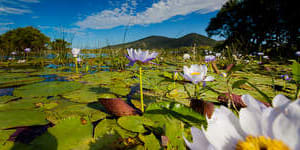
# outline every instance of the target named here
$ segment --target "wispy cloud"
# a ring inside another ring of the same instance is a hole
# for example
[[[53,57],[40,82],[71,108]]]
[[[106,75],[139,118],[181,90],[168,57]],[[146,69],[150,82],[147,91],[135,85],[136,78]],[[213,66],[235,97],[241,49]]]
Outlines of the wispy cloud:
[[[5,15],[12,14],[19,15],[27,13],[31,13],[32,12],[27,5],[29,4],[27,3],[38,3],[41,1],[39,0],[0,0],[1,3],[0,8],[0,15]]]
[[[39,0],[18,0],[22,2],[33,3],[39,3],[41,1]]]
[[[13,22],[9,22],[3,23],[0,22],[0,26],[2,26],[13,25],[14,23]]]
[[[90,15],[83,20],[76,23],[79,27],[83,28],[100,29],[108,29],[124,25],[144,25],[162,22],[176,16],[182,15],[183,16],[195,12],[203,14],[215,11],[221,8],[221,6],[228,0],[160,0],[159,2],[155,3],[149,8],[142,12],[134,13],[132,11],[134,6],[125,4],[123,4],[121,8],[116,8],[112,10],[104,10],[98,13]],[[134,1],[135,6],[137,5],[135,0]]]
[[[0,7],[0,15],[3,14],[20,14],[31,13],[31,10],[27,9],[16,8],[8,7]]]

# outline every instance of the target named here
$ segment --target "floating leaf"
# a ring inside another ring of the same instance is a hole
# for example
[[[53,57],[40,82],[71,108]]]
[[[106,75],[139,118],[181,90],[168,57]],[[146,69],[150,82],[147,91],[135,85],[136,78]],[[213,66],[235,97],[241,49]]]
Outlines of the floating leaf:
[[[44,113],[42,112],[31,110],[12,110],[8,111],[1,111],[0,114],[0,129],[4,129],[9,128],[20,126],[25,126],[40,125],[47,124],[48,122]]]
[[[123,128],[130,131],[135,132],[143,133],[147,131],[144,127],[144,125],[151,126],[153,126],[153,122],[150,120],[141,116],[125,116],[118,119],[118,124]]]
[[[15,89],[14,94],[15,96],[26,97],[38,97],[55,96],[69,92],[78,89],[82,86],[82,84],[77,82],[61,82],[58,81],[54,82],[46,82],[38,83],[20,87]]]
[[[154,135],[152,132],[150,135],[144,135],[140,134],[139,137],[144,143],[144,146],[146,150],[159,150],[161,147],[159,141]]]

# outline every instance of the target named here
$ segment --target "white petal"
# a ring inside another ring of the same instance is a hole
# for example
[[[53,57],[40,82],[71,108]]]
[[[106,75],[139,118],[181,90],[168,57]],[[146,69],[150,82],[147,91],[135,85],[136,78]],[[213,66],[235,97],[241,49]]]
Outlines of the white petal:
[[[209,77],[206,77],[204,81],[213,81],[214,79],[215,78],[211,76],[207,76]]]
[[[283,95],[280,94],[275,97],[274,98],[272,102],[273,107],[278,107],[282,105],[284,105],[290,102],[290,100]]]
[[[273,133],[275,138],[280,140],[284,142],[286,144],[292,149],[296,150],[300,149],[300,142],[299,144],[300,138],[300,100],[298,100],[291,103],[286,107],[285,108],[283,112],[279,114],[277,118],[274,120],[273,129]]]
[[[258,110],[256,111],[260,111],[260,113],[262,113],[264,109],[268,108],[264,105],[264,104],[259,101],[255,99],[250,95],[244,95],[241,97],[243,101],[247,106],[248,108]]]
[[[203,132],[197,128],[195,127],[191,127],[191,131],[193,139],[193,143],[191,143],[184,137],[183,137],[186,144],[189,148],[189,149],[194,150],[202,150],[215,149],[209,142],[206,138]]]
[[[239,140],[243,140],[243,138],[245,135],[240,126],[238,118],[228,109],[222,106],[218,109],[216,109],[211,119],[208,119],[208,126],[207,131],[203,131],[206,137],[211,144],[217,148],[215,149],[230,150],[235,149],[236,144]]]
[[[239,115],[239,119],[241,127],[246,134],[248,135],[257,136],[262,135],[262,129],[261,125],[262,113],[253,109],[246,107],[241,109]]]

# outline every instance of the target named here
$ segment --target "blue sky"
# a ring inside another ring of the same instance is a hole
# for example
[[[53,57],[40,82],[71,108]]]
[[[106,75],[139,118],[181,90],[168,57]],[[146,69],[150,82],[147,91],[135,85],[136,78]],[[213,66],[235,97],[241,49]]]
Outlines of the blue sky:
[[[72,47],[85,48],[92,48],[132,41],[153,35],[158,35],[176,38],[192,32],[206,35],[205,30],[211,18],[215,16],[226,0],[0,0],[0,34],[17,27],[33,26],[39,29],[52,39],[64,37],[67,41],[72,42]],[[126,34],[124,42],[124,34],[126,30]]]

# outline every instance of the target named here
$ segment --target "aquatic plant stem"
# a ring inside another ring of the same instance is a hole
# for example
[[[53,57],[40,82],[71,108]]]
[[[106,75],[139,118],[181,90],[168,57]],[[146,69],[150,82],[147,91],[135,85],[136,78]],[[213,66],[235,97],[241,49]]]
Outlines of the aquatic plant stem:
[[[260,61],[262,64],[262,56],[260,56]]]
[[[78,65],[77,58],[76,56],[75,61],[76,73],[80,72],[78,70]]]
[[[144,108],[143,95],[142,81],[142,67],[139,68],[140,76],[140,93],[141,107],[141,111],[144,112]]]
[[[212,72],[213,73],[212,63],[209,63],[211,73]]]

